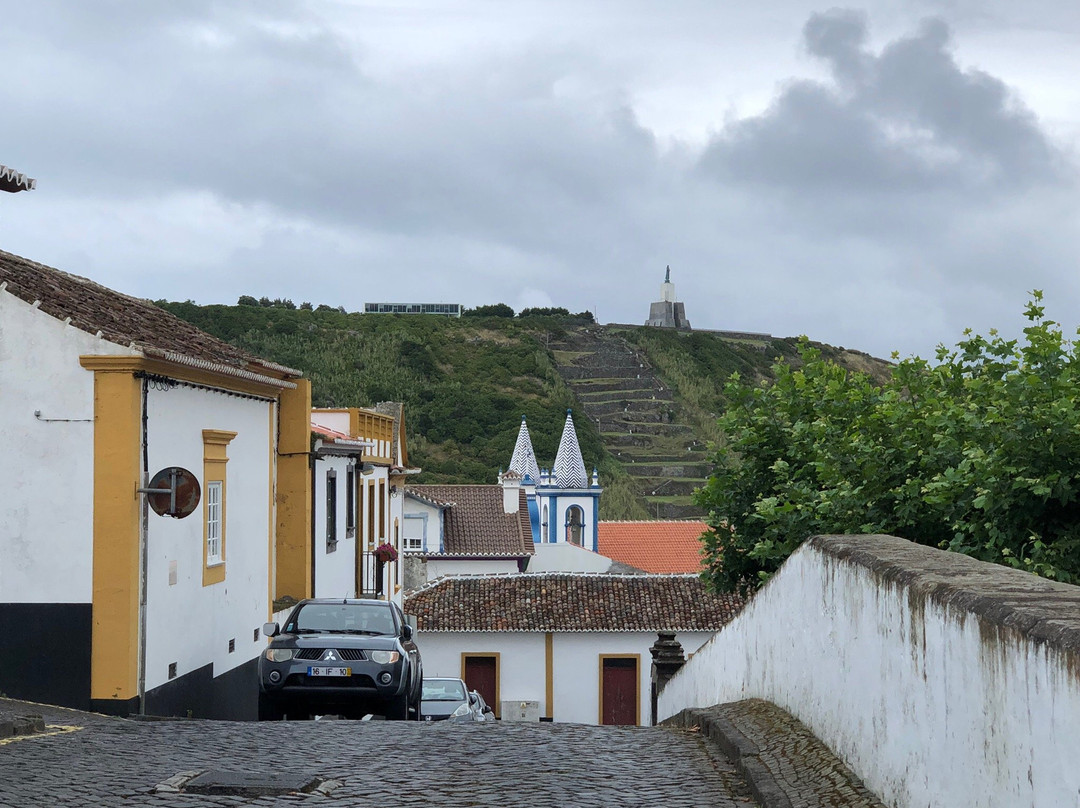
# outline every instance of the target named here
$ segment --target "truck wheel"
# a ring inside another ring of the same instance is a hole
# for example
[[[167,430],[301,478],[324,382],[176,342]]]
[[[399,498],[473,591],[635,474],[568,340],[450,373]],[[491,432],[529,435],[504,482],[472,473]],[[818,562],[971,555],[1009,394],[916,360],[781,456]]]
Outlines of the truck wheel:
[[[387,720],[406,720],[408,717],[408,694],[405,693],[388,701],[384,709],[384,715]]]
[[[263,721],[281,721],[284,717],[284,712],[278,701],[260,693],[258,703],[258,720]]]

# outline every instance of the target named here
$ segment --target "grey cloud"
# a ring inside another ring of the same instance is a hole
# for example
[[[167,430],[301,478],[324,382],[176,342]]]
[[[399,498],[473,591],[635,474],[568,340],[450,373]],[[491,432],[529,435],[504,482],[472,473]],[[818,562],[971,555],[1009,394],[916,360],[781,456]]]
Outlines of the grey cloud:
[[[961,191],[978,194],[1066,179],[1064,163],[1030,114],[1000,80],[981,71],[961,69],[950,52],[950,31],[941,19],[925,20],[916,33],[891,42],[877,55],[867,49],[868,31],[866,15],[842,9],[813,15],[803,29],[807,52],[826,61],[834,82],[794,81],[786,87],[763,115],[733,124],[701,156],[702,170],[715,177],[807,191],[844,188],[854,192]]]
[[[604,14],[623,14],[624,4],[612,4],[592,21],[592,41],[578,30],[559,36],[575,6],[533,5],[547,36],[527,36],[533,17],[499,9],[513,33],[506,47],[489,17],[492,43],[401,62],[360,25],[382,15],[391,17],[396,46],[421,48],[443,34],[437,14],[314,3],[41,2],[12,5],[0,35],[0,109],[5,113],[5,161],[40,179],[39,191],[2,202],[3,246],[139,295],[216,302],[256,293],[358,308],[368,298],[517,303],[523,291],[575,310],[597,307],[603,321],[642,322],[668,263],[694,326],[797,333],[886,355],[894,347],[921,350],[993,310],[1017,311],[1026,288],[1057,285],[1080,302],[1071,267],[1078,236],[1070,175],[1037,123],[999,78],[956,64],[945,26],[933,21],[879,48],[870,48],[866,15],[836,10],[808,18],[802,44],[829,72],[828,80],[785,82],[767,112],[727,124],[706,147],[657,140],[634,111],[641,92],[668,90],[639,83],[633,68],[644,56],[677,60],[685,53],[687,21],[668,16],[654,26],[655,3],[642,2],[612,30],[633,34],[632,46],[612,34],[599,46]],[[732,16],[703,1],[681,7],[700,31],[728,32]]]

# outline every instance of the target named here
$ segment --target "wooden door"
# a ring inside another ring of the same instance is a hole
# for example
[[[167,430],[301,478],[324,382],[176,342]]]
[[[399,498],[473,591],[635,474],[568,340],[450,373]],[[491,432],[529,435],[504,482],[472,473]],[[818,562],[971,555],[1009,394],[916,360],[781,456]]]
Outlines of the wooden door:
[[[500,707],[497,698],[497,658],[493,656],[465,656],[464,679],[470,691],[477,690],[498,717]]]
[[[616,658],[602,658],[601,715],[601,723],[605,725],[638,725],[638,660],[634,658]]]

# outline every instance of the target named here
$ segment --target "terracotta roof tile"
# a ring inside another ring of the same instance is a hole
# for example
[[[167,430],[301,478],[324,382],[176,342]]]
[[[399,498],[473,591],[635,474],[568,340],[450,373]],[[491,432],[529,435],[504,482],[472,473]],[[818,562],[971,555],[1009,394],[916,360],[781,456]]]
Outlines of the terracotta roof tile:
[[[478,631],[582,632],[603,631],[713,631],[722,628],[741,608],[744,602],[737,594],[711,594],[697,575],[625,575],[568,573],[494,575],[442,578],[406,599],[405,610],[417,616],[418,630],[437,632]]]
[[[534,549],[525,492],[519,488],[519,505],[517,513],[504,513],[502,486],[495,485],[409,485],[405,491],[447,508],[444,518],[444,553],[427,555],[460,556],[497,556],[520,557],[533,555]]]
[[[598,526],[598,552],[614,560],[651,573],[699,573],[703,568],[700,554],[702,546],[699,537],[709,528],[704,522],[688,521],[599,521]]]
[[[88,280],[0,250],[0,283],[6,283],[6,291],[29,303],[40,301],[40,310],[60,320],[70,319],[70,325],[91,334],[100,333],[107,341],[156,355],[173,354],[222,366],[281,377],[299,377],[302,373],[262,359],[214,337],[147,301],[120,293]]]

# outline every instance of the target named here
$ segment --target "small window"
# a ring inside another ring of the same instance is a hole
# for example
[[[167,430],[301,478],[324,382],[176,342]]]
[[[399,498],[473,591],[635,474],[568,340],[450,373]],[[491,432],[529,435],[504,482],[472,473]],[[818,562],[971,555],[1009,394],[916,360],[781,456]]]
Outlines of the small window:
[[[326,474],[326,541],[327,549],[331,551],[337,544],[337,501],[336,470],[329,470]]]
[[[426,521],[423,517],[405,515],[403,529],[403,549],[407,552],[421,552],[424,548],[424,537]]]
[[[566,539],[569,543],[581,546],[582,542],[584,525],[583,518],[583,511],[581,507],[575,505],[570,507],[567,512],[566,527]]]
[[[346,483],[346,534],[347,538],[353,538],[356,534],[356,482],[355,467],[350,465],[347,470]]]
[[[206,485],[206,517],[207,565],[219,564],[223,563],[222,548],[222,520],[221,515],[222,489],[223,485],[221,481],[209,481]]]

